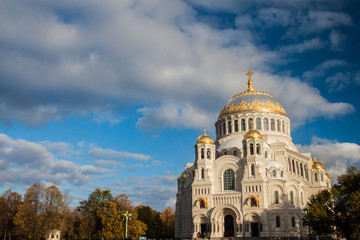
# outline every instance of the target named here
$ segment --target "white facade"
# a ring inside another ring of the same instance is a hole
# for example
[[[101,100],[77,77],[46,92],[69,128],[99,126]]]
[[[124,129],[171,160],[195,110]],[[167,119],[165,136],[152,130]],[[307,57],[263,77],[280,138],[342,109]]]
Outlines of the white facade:
[[[281,105],[269,94],[252,89],[251,73],[249,79],[249,90],[234,96],[223,108],[215,125],[217,137],[215,142],[205,133],[199,137],[195,145],[195,161],[188,164],[178,178],[178,186],[175,221],[175,239],[189,239],[203,236],[213,239],[227,237],[278,237],[286,238],[307,236],[307,228],[302,226],[301,218],[308,199],[314,192],[331,187],[331,181],[322,164],[312,158],[311,153],[300,153],[292,141],[290,133],[290,121]]]

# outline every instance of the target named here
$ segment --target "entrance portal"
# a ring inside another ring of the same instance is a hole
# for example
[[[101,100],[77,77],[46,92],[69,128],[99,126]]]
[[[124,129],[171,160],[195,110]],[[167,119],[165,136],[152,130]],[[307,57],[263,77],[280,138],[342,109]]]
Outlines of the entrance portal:
[[[251,236],[254,237],[259,237],[259,223],[257,222],[252,222],[251,225]]]
[[[234,237],[234,220],[233,216],[229,215],[226,215],[224,220],[225,224],[225,228],[224,237]]]

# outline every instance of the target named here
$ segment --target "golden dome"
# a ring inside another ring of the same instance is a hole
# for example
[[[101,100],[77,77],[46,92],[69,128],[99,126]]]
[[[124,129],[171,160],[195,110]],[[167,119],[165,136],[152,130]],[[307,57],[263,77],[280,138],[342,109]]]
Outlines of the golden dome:
[[[180,174],[178,178],[182,178],[186,179],[187,177],[186,173],[184,172]]]
[[[225,105],[219,115],[218,120],[225,116],[230,114],[244,112],[268,112],[280,114],[286,116],[286,113],[284,109],[270,94],[263,92],[254,90],[252,86],[252,82],[251,75],[254,73],[250,70],[245,74],[249,76],[248,89],[244,92],[239,93],[233,96]]]
[[[321,169],[324,169],[324,167],[322,163],[317,161],[316,162],[316,157],[314,157],[314,161],[312,163],[310,168],[312,169],[310,170],[319,169],[317,170]]]
[[[259,131],[255,130],[256,129],[252,129],[250,130],[245,134],[244,138],[245,140],[250,138],[255,139],[262,139],[262,136]]]
[[[206,133],[206,127],[204,127],[204,134],[198,137],[197,142],[195,143],[200,144],[214,144],[214,142],[212,138],[208,135]]]
[[[329,180],[330,178],[330,177],[328,173],[325,173],[325,175]]]

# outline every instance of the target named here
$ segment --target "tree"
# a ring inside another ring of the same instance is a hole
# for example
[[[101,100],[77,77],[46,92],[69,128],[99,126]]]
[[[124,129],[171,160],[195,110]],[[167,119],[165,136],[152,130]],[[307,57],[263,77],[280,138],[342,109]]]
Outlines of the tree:
[[[102,219],[99,215],[99,211],[105,211],[105,203],[108,201],[112,201],[113,197],[110,190],[102,190],[96,187],[95,191],[90,194],[87,200],[81,201],[78,209],[83,215],[87,216],[88,222],[87,226],[82,223],[82,229],[88,231],[89,238],[93,237],[91,236],[99,237],[102,235],[103,229]]]
[[[150,207],[148,206],[141,205],[134,208],[136,209],[133,209],[137,212],[138,216],[138,220],[139,220],[147,225],[147,230],[145,234],[148,238],[152,238],[153,240],[156,236],[155,235],[154,222],[155,224],[155,215],[158,213]]]
[[[306,214],[303,219],[305,225],[310,226],[313,233],[317,235],[330,235],[334,233],[334,206],[331,192],[327,190],[323,190],[317,194],[310,197],[310,199],[307,205],[305,210]]]
[[[22,237],[25,238],[38,239],[44,236],[44,232],[43,232],[40,224],[41,202],[44,192],[44,186],[39,183],[35,183],[28,188],[24,196],[24,202],[20,205],[17,213],[14,220],[15,224],[19,227]]]
[[[168,206],[160,215],[163,225],[163,232],[162,237],[165,238],[170,239],[174,238],[175,230],[175,212],[172,208]]]
[[[46,234],[51,230],[54,229],[60,229],[61,223],[61,217],[62,209],[64,204],[63,199],[63,195],[58,187],[57,187],[53,185],[48,187],[44,190],[41,206],[42,210],[41,215],[41,221],[42,221],[41,225],[45,235]]]
[[[360,170],[355,167],[349,167],[345,174],[338,176],[338,183],[334,186],[333,190],[335,198],[334,197],[335,211],[335,224],[337,229],[340,233],[342,235],[349,239],[355,235],[360,233],[360,174]]]
[[[3,207],[0,207],[1,211],[0,215],[1,215],[3,220],[1,221],[0,222],[4,229],[4,240],[5,240],[6,236],[8,236],[9,240],[10,240],[12,235],[16,234],[15,229],[14,218],[16,214],[21,203],[22,197],[21,195],[16,192],[14,192],[10,189],[7,189],[2,195],[2,199],[4,200],[3,205],[4,203]]]
[[[306,208],[306,213],[303,219],[305,224],[311,226],[311,228],[315,234],[331,234],[335,232],[340,236],[350,239],[360,233],[360,170],[355,167],[349,167],[343,175],[338,176],[338,183],[330,191],[326,190],[322,191],[317,194],[312,196]]]

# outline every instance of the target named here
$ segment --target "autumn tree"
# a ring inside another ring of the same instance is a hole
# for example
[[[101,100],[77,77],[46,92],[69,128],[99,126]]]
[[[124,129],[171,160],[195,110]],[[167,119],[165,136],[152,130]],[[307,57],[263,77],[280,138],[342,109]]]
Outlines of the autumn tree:
[[[141,205],[134,208],[136,209],[133,209],[137,212],[138,216],[138,220],[146,224],[147,228],[147,230],[145,234],[148,238],[152,238],[153,240],[156,236],[155,235],[155,227],[154,229],[155,221],[155,216],[157,213],[158,212],[152,209],[152,208],[148,206]]]
[[[87,200],[81,201],[78,209],[82,214],[84,216],[88,219],[86,225],[82,223],[82,229],[88,232],[89,238],[94,237],[101,237],[103,230],[103,225],[101,217],[99,215],[99,211],[105,211],[105,203],[108,201],[112,201],[113,197],[110,190],[103,190],[96,188],[89,196]]]
[[[174,238],[175,230],[175,212],[172,208],[168,206],[160,215],[161,220],[163,224],[163,230],[162,237],[167,239],[171,239]]]
[[[0,222],[4,232],[4,239],[5,239],[7,235],[10,240],[12,235],[16,235],[15,229],[14,218],[16,214],[21,203],[22,197],[21,195],[16,192],[14,192],[10,189],[8,189],[2,194],[1,198],[3,199],[3,203],[0,204],[0,212],[1,218]]]

